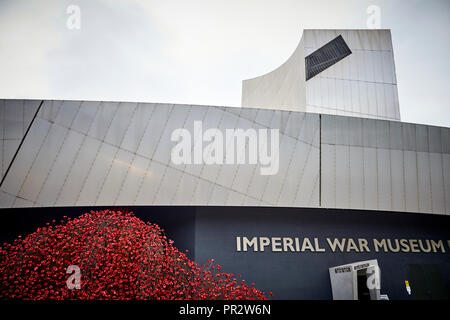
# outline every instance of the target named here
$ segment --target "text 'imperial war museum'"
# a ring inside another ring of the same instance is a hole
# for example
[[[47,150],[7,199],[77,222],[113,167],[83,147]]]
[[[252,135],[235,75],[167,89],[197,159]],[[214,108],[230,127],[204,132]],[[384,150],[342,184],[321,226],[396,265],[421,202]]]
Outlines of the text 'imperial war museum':
[[[95,208],[127,208],[139,217],[160,224],[178,248],[189,251],[189,258],[201,263],[212,257],[227,272],[238,274],[267,292],[272,291],[274,299],[449,299],[450,292],[450,128],[401,122],[391,35],[390,30],[305,30],[297,48],[286,62],[272,72],[243,82],[241,108],[210,106],[128,102],[5,100],[0,101],[1,170],[0,205],[4,221],[0,233],[3,241],[34,230],[44,222],[63,215],[76,216]]]

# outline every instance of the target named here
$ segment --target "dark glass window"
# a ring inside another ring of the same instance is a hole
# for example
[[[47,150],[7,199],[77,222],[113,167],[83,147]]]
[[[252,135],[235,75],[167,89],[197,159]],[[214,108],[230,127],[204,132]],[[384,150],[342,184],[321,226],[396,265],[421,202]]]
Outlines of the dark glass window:
[[[309,55],[305,58],[306,72],[306,81],[333,65],[339,61],[352,53],[345,41],[341,35],[340,35]]]

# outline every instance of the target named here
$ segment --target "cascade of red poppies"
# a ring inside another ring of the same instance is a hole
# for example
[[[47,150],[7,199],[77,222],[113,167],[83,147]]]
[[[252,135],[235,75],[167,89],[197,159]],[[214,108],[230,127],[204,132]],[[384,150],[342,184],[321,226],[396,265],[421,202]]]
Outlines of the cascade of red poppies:
[[[186,255],[173,246],[173,241],[166,238],[164,231],[158,225],[144,222],[129,212],[103,210],[92,211],[74,219],[65,218],[60,224],[50,223],[24,238],[20,237],[11,244],[5,243],[0,249],[0,298],[41,299],[266,299],[266,294],[230,273],[223,273],[220,266],[211,261],[204,265],[200,265],[188,259]],[[81,272],[81,289],[69,289],[66,284],[69,275],[65,272],[70,265],[77,265]]]

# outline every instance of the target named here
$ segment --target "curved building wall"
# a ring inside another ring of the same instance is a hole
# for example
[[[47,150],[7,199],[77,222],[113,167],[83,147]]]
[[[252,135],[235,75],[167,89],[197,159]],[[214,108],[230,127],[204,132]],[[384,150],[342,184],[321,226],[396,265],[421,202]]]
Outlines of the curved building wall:
[[[368,118],[392,120],[400,120],[400,116],[393,50],[390,30],[304,30],[300,43],[292,56],[280,67],[266,75],[243,81],[242,92],[242,107],[269,108]],[[342,36],[351,53],[315,76],[306,81],[305,66],[305,58],[338,36]]]
[[[446,128],[387,121],[288,111],[245,108],[137,103],[65,101],[44,101],[0,187],[0,207],[120,205],[202,205],[348,208],[444,214],[450,214],[450,129]],[[228,164],[218,165],[196,164],[176,165],[170,161],[172,147],[171,134],[176,128],[186,128],[192,133],[194,121],[202,121],[204,130],[209,128],[230,129],[279,129],[279,171],[274,175],[260,175],[258,164]]]
[[[304,48],[303,39],[301,39],[299,44],[294,52],[286,62],[278,68],[271,72],[262,76],[243,81],[242,90],[242,107],[247,107],[266,108],[280,110],[306,111],[305,73]]]

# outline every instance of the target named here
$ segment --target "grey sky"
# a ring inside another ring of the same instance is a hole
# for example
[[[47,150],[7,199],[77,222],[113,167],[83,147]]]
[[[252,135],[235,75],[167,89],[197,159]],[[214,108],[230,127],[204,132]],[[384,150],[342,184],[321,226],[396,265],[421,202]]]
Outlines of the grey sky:
[[[450,127],[450,61],[447,56],[450,49],[450,0],[392,0],[382,1],[362,0],[330,1],[270,0],[192,0],[188,1],[158,0],[0,0],[0,98],[30,98],[159,102],[240,106],[241,80],[264,74],[281,65],[295,50],[304,28],[366,28],[367,15],[366,10],[369,5],[378,5],[381,10],[381,28],[390,28],[392,32],[402,121],[439,125]],[[69,5],[78,5],[81,10],[81,30],[70,30],[65,26],[69,15],[65,12]]]

